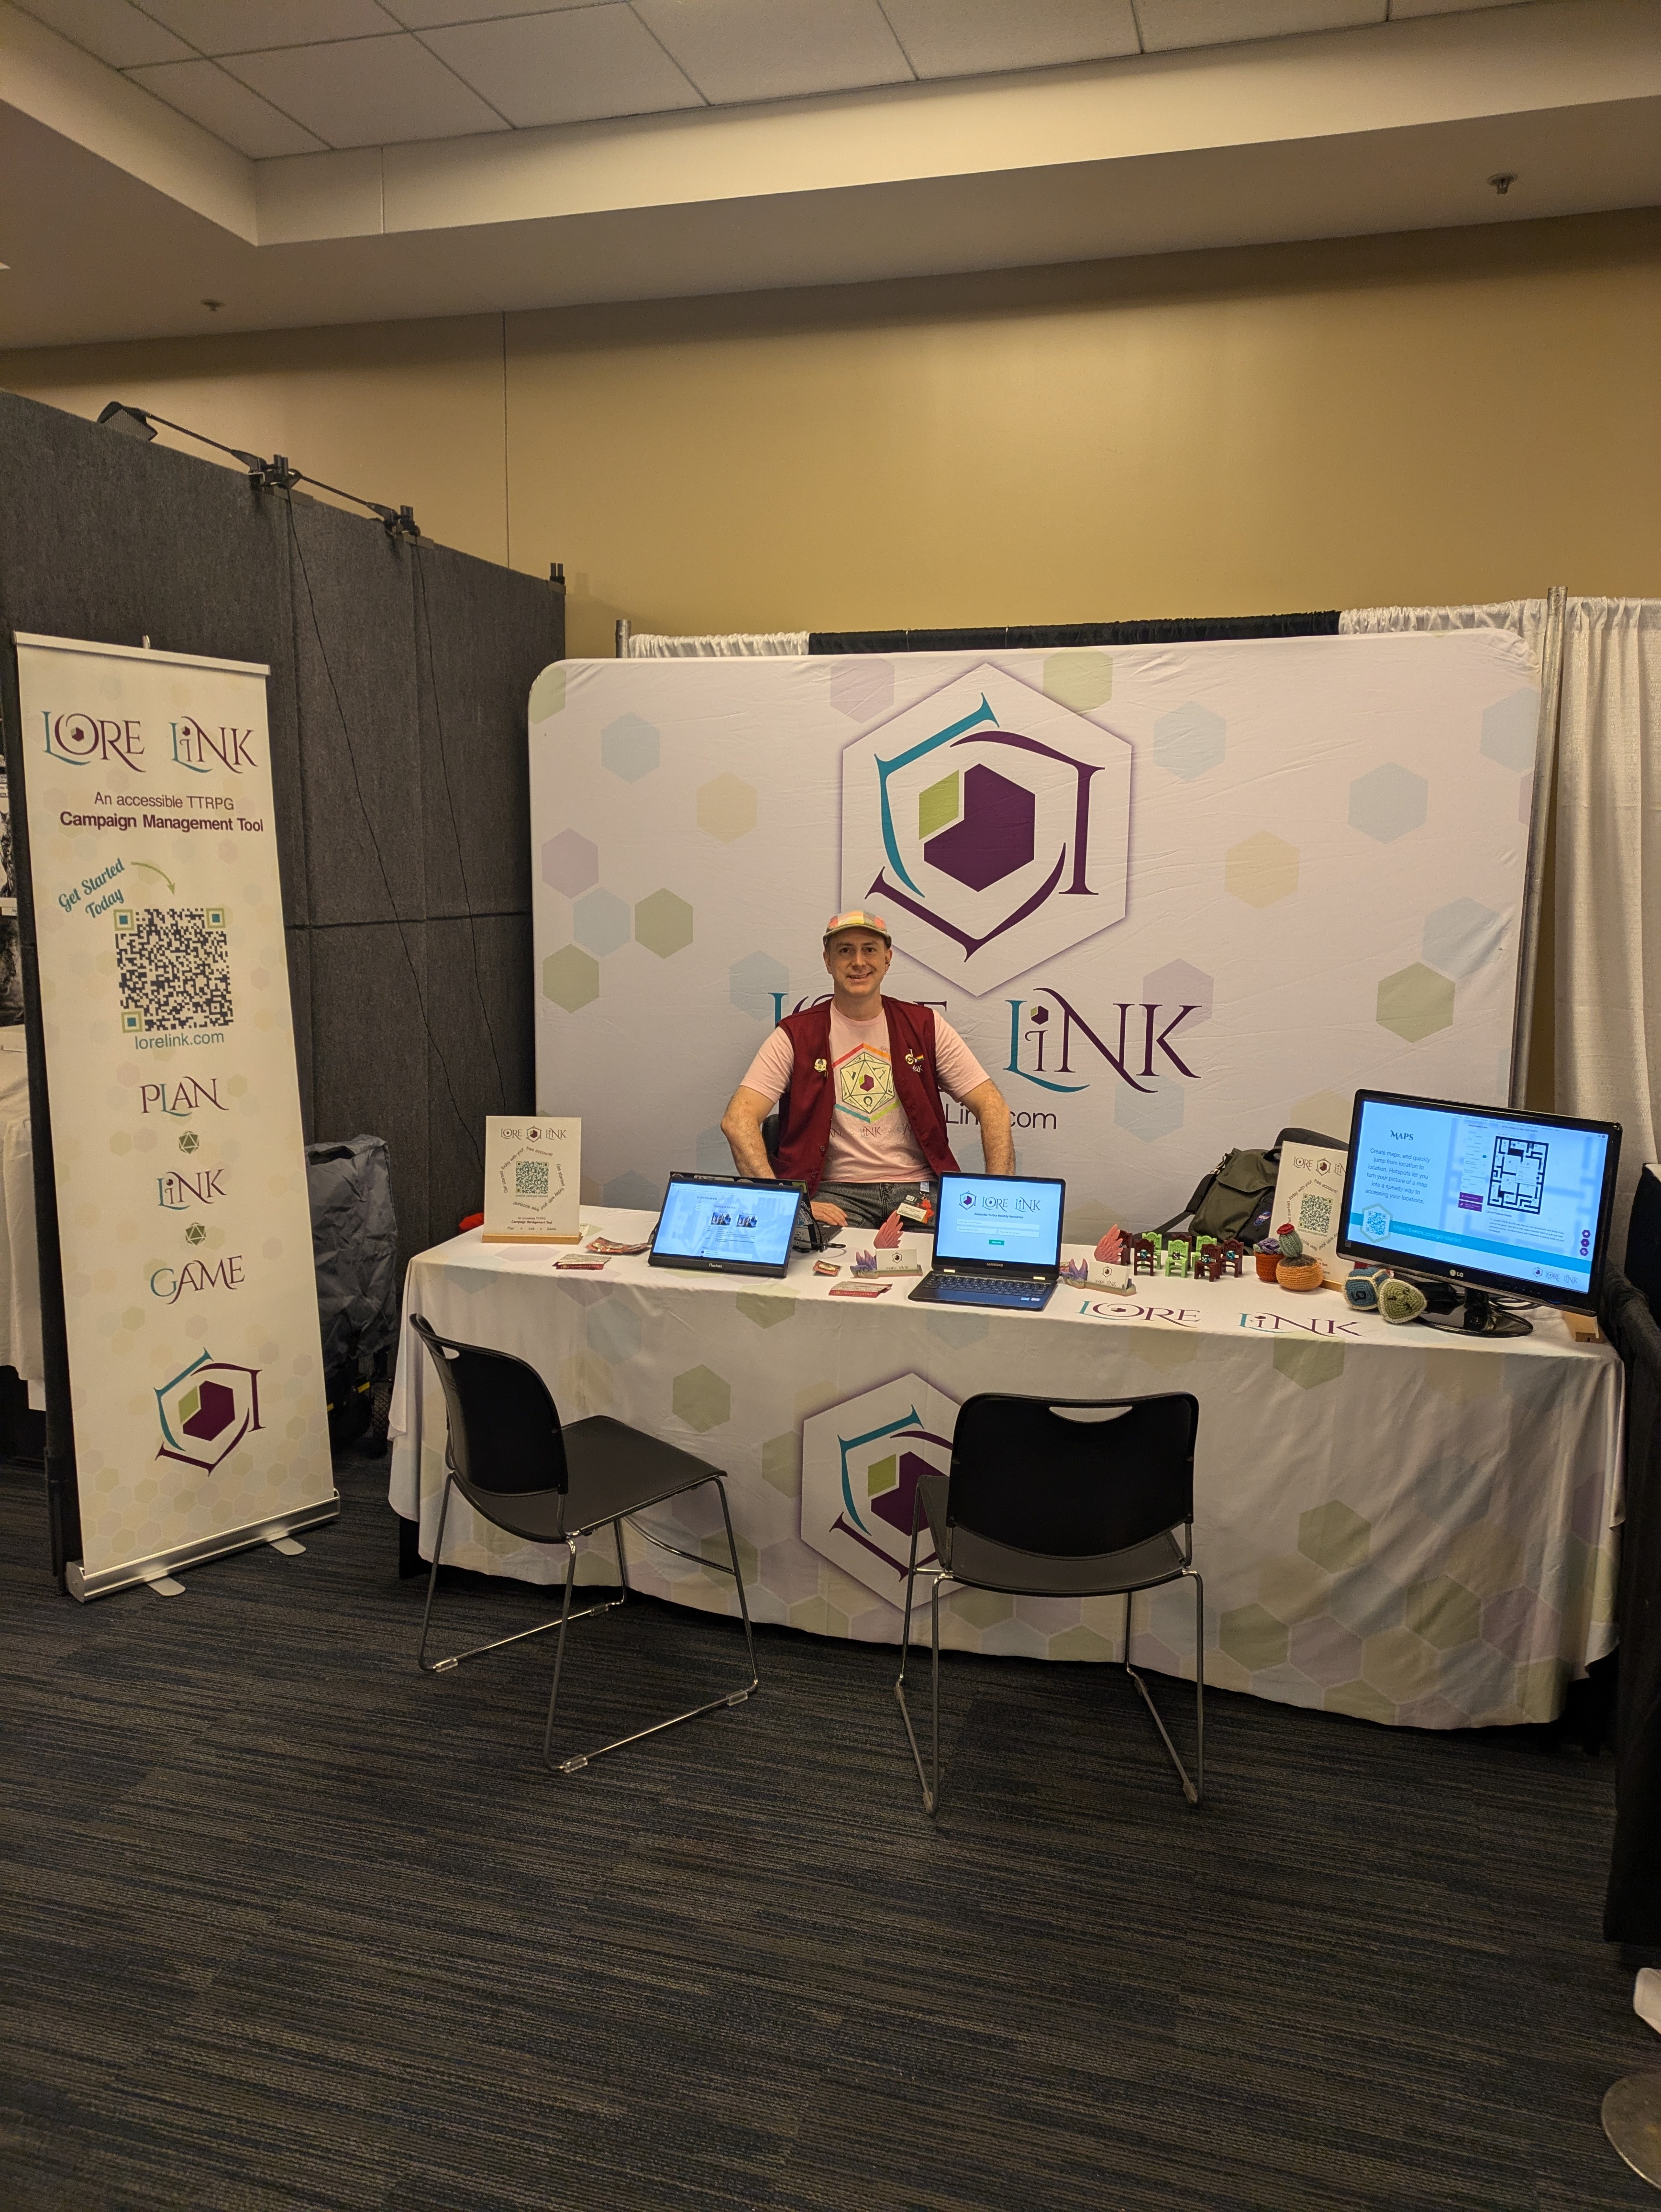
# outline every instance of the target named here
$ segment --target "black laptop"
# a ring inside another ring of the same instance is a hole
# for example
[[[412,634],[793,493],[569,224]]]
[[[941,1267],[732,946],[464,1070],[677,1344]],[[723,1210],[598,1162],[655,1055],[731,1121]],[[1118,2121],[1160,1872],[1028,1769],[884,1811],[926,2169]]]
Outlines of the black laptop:
[[[912,1301],[1031,1310],[1043,1308],[1059,1280],[1065,1185],[1062,1180],[948,1174],[940,1177],[932,1270],[909,1294]]]

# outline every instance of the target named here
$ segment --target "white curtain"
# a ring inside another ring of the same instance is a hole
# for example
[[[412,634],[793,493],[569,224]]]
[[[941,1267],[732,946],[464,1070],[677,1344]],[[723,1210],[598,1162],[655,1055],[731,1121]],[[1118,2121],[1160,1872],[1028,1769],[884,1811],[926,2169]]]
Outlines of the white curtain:
[[[627,641],[627,656],[630,659],[738,656],[746,657],[764,656],[796,657],[807,655],[809,635],[806,630],[779,633],[746,633],[680,636],[660,634],[630,633]]]
[[[1557,788],[1555,933],[1555,1092],[1560,1112],[1622,1123],[1621,1170],[1611,1243],[1612,1256],[1623,1255],[1632,1194],[1645,1163],[1656,1160],[1661,1088],[1661,600],[1579,599],[1567,601],[1564,629]]]

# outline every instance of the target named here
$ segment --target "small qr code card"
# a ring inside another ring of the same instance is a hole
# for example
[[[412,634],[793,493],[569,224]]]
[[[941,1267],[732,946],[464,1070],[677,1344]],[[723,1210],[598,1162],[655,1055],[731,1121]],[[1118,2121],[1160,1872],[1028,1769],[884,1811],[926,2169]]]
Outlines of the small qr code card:
[[[486,1123],[484,1242],[575,1243],[580,1240],[580,1120],[573,1117],[490,1117]]]
[[[1274,1227],[1276,1231],[1288,1221],[1301,1237],[1306,1254],[1321,1260],[1330,1275],[1342,1271],[1335,1250],[1341,1227],[1340,1210],[1348,1155],[1345,1147],[1323,1148],[1288,1142],[1282,1146],[1275,1199]]]

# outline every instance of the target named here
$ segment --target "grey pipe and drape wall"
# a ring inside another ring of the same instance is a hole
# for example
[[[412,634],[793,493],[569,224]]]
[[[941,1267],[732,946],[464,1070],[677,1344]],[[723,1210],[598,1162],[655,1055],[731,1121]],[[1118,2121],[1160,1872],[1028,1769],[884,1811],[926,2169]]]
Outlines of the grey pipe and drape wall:
[[[527,1110],[534,1102],[526,701],[535,673],[563,653],[563,600],[548,583],[432,545],[392,542],[379,524],[306,499],[257,493],[239,472],[121,436],[63,412],[0,393],[0,619],[19,629],[270,664],[270,726],[302,1109],[307,1139],[374,1132],[389,1141],[403,1257],[447,1235],[481,1203],[483,1123],[487,1114]]]

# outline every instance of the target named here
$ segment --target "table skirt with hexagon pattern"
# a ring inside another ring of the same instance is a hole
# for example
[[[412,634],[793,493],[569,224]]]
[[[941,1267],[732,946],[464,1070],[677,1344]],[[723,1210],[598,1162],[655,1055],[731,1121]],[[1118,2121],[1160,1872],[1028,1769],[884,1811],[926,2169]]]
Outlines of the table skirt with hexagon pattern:
[[[1443,1728],[1548,1721],[1561,1710],[1566,1683],[1614,1646],[1622,1370],[1609,1346],[1574,1345],[1557,1313],[1538,1310],[1530,1337],[1479,1344],[1354,1312],[1334,1291],[1299,1296],[1251,1279],[1210,1285],[1139,1279],[1133,1297],[1063,1285],[1043,1315],[967,1312],[909,1304],[905,1279],[873,1300],[838,1298],[802,1258],[782,1282],[678,1273],[617,1257],[600,1273],[557,1269],[557,1249],[485,1245],[473,1231],[413,1260],[404,1304],[447,1337],[520,1356],[547,1380],[563,1420],[609,1413],[724,1471],[753,1617],[824,1634],[897,1644],[914,1493],[921,1474],[946,1468],[958,1405],[987,1389],[1083,1399],[1188,1390],[1199,1400],[1194,1556],[1206,1582],[1206,1680],[1219,1686],[1396,1723]],[[942,1638],[953,1648],[1070,1661],[1121,1657],[1122,1600],[1036,1600],[963,1589],[942,1608]],[[422,1555],[430,1559],[445,1473],[442,1394],[405,1322],[392,1406],[392,1505],[421,1524]],[[525,1544],[482,1522],[457,1499],[445,1530],[445,1562],[540,1583],[563,1577],[563,1552]],[[1177,1583],[1137,1599],[1132,1635],[1138,1664],[1192,1678],[1192,1595]],[[737,1611],[730,1579],[629,1537],[630,1579],[641,1591],[710,1611]],[[717,1498],[707,1488],[644,1516],[668,1542],[725,1559]],[[653,1215],[596,1209],[591,1226],[620,1240],[647,1236]],[[584,1546],[582,1580],[615,1580],[610,1532]]]

